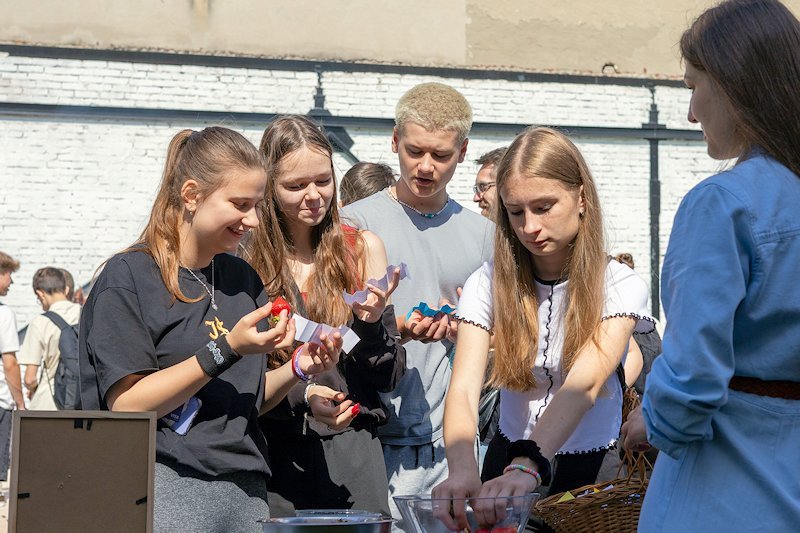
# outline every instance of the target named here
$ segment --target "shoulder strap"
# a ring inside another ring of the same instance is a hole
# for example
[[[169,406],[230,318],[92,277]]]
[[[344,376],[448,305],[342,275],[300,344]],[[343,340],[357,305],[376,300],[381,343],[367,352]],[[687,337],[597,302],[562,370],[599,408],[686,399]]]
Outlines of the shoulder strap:
[[[624,367],[621,362],[616,369],[616,374],[620,383],[623,394],[627,388]]]
[[[61,316],[56,313],[52,311],[48,311],[42,314],[49,319],[61,330],[65,329],[71,327]]]

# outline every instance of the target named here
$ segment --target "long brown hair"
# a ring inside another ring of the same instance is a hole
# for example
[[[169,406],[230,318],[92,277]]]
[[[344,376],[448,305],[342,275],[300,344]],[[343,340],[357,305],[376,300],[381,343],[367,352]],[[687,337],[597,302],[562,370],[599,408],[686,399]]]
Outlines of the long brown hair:
[[[560,278],[569,278],[562,364],[565,373],[570,370],[580,349],[588,342],[593,341],[596,329],[601,320],[604,297],[604,280],[607,257],[605,253],[601,211],[595,185],[587,165],[576,146],[562,134],[549,128],[529,128],[514,140],[496,168],[496,185],[501,197],[508,181],[513,177],[534,177],[558,180],[574,191],[582,188],[584,210],[568,261]],[[536,386],[533,372],[538,346],[538,305],[534,282],[535,269],[531,254],[517,238],[509,222],[507,210],[501,200],[498,204],[498,221],[496,229],[493,283],[495,354],[490,381],[496,386],[518,391],[530,390]]]
[[[244,252],[245,257],[260,275],[271,298],[282,294],[296,309],[298,296],[288,264],[288,258],[294,254],[294,248],[287,221],[275,192],[275,181],[280,177],[281,165],[290,154],[303,147],[318,151],[332,158],[333,149],[321,127],[309,118],[299,115],[287,115],[275,119],[265,130],[259,148],[266,158],[269,178],[262,212],[273,211],[277,220],[276,227],[266,222],[253,230]],[[365,270],[365,253],[363,241],[357,233],[347,236],[341,226],[336,199],[334,196],[321,223],[312,229],[313,267],[304,287],[298,288],[306,291],[305,305],[310,319],[336,326],[346,323],[352,314],[341,296],[341,290],[353,291],[361,288]],[[276,354],[279,363],[288,354]],[[331,172],[335,183],[335,175],[331,159]],[[272,253],[271,246],[278,249]]]
[[[184,302],[195,302],[202,298],[189,298],[181,291],[178,279],[181,249],[179,226],[185,210],[180,189],[189,178],[198,183],[198,191],[204,198],[226,184],[225,175],[233,170],[265,169],[264,159],[252,144],[239,133],[224,127],[209,127],[199,131],[185,129],[176,134],[170,142],[161,183],[154,202],[149,219],[138,241],[124,251],[142,251],[151,255],[158,266],[163,282],[174,298]]]
[[[681,38],[680,48],[683,59],[697,69],[706,72],[729,102],[737,133],[742,137],[746,146],[742,157],[747,157],[754,148],[761,148],[796,174],[800,175],[800,82],[800,22],[781,2],[774,0],[729,0],[707,10],[699,16]]]

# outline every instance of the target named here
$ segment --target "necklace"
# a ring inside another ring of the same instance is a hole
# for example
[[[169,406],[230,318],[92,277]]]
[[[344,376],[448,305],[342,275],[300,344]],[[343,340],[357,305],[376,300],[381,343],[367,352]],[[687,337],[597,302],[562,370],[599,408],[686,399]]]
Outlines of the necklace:
[[[399,199],[396,195],[391,192],[391,188],[386,188],[387,191],[390,197],[403,206],[415,212],[421,216],[430,219],[435,217],[441,214],[448,206],[451,200],[448,194],[447,199],[443,207],[438,211],[434,213],[424,213],[415,208]]]
[[[215,302],[214,291],[214,261],[213,258],[211,262],[212,274],[211,289],[209,289],[207,285],[190,269],[186,267],[184,267],[203,287],[209,295],[211,299],[212,307],[214,310],[218,310],[218,306]]]

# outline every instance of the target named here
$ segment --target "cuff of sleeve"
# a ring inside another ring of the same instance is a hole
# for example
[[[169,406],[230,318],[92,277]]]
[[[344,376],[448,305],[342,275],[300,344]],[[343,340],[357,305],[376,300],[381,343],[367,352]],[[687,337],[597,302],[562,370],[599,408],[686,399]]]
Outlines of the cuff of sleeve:
[[[196,357],[202,369],[209,377],[214,378],[218,376],[243,357],[236,353],[229,345],[225,336],[220,336],[218,339],[210,341],[205,345],[196,353]]]
[[[657,431],[653,422],[654,413],[651,413],[645,398],[642,405],[642,414],[645,425],[647,440],[653,447],[664,453],[673,459],[677,460],[685,446],[679,445],[669,439],[662,433]]]
[[[379,337],[383,325],[380,319],[373,323],[367,322],[362,320],[353,313],[353,322],[350,328],[362,339]]]

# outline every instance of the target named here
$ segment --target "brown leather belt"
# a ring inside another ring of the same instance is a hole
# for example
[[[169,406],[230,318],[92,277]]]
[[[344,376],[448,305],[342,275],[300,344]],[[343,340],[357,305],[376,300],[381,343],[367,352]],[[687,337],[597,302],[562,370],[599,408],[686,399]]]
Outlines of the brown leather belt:
[[[751,377],[735,376],[730,379],[729,388],[735,390],[757,395],[794,400],[800,400],[800,382],[775,380],[766,381]]]

